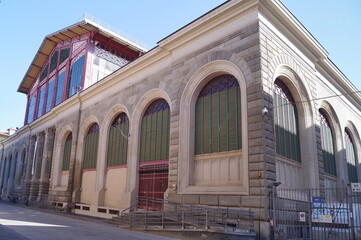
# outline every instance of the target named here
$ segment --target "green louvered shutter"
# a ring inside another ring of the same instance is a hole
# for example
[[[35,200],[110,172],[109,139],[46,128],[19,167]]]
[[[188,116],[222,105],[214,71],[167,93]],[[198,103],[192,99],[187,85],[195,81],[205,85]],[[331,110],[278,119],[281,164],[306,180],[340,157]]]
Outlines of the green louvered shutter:
[[[276,145],[276,153],[282,156],[296,161],[301,162],[300,151],[299,133],[298,118],[297,108],[291,93],[285,84],[280,80],[276,79],[274,86],[274,119],[275,125]]]
[[[321,111],[320,112],[320,124],[321,144],[323,156],[324,170],[325,172],[330,174],[336,176],[336,170],[335,155],[333,139],[333,135],[332,131],[331,126],[325,114]]]
[[[358,182],[357,167],[357,159],[356,155],[355,148],[351,135],[347,129],[346,128],[345,135],[346,155],[347,164],[349,179],[349,181],[353,183]]]
[[[142,120],[141,129],[141,135],[140,158],[140,162],[145,162],[169,159],[169,137],[170,115],[170,111],[168,103],[163,99],[159,99],[150,104],[145,113]]]
[[[129,123],[129,119],[125,113],[121,113],[114,119],[109,129],[108,144],[107,165],[110,166],[127,164],[127,153],[128,145]]]
[[[221,75],[209,81],[202,89],[197,99],[195,109],[195,155],[235,150],[241,149],[242,145],[241,136],[241,113],[240,90],[239,85],[235,77],[230,75]]]
[[[69,170],[70,160],[72,144],[72,133],[69,133],[69,134],[65,142],[64,147],[63,158],[62,167],[62,171],[66,171]]]
[[[98,145],[99,131],[99,127],[97,123],[94,123],[89,129],[85,138],[84,144],[84,148],[83,159],[82,169],[96,168],[97,160]]]

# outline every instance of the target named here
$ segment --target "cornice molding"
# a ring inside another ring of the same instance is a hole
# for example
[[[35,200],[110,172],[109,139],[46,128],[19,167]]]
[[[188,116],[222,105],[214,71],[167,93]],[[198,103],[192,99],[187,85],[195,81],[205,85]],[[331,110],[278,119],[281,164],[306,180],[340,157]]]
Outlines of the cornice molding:
[[[317,71],[324,75],[326,79],[336,86],[339,91],[343,94],[347,94],[345,97],[361,111],[361,94],[348,94],[358,90],[350,81],[337,67],[328,57],[328,53],[318,41],[284,5],[278,0],[260,0],[259,9],[260,13],[277,28],[307,56],[314,64]]]

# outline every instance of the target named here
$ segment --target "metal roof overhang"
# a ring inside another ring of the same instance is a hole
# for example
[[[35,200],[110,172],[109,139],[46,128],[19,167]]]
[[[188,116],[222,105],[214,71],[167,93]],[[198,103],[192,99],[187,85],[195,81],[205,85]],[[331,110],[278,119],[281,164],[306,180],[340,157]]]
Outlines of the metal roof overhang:
[[[145,52],[144,49],[139,48],[120,36],[114,35],[114,36],[108,31],[100,27],[96,26],[86,19],[82,21],[68,27],[46,36],[43,41],[33,60],[28,69],[22,81],[19,86],[17,91],[23,93],[27,94],[31,87],[35,81],[43,66],[47,60],[49,56],[57,44],[71,39],[75,37],[80,36],[87,33],[95,31],[100,34],[117,42],[137,52]]]

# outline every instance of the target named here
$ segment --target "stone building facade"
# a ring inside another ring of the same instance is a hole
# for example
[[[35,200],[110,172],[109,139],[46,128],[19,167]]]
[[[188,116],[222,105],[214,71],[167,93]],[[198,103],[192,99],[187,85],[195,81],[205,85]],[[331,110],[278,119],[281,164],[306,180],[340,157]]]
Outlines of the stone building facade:
[[[143,193],[144,187],[141,183],[148,172],[163,173],[155,176],[166,181],[159,190],[162,197],[171,201],[190,204],[251,209],[255,212],[255,228],[265,239],[269,232],[268,190],[275,181],[281,182],[281,187],[294,189],[308,187],[316,188],[344,186],[350,182],[360,181],[361,130],[361,97],[357,90],[329,59],[325,50],[291,13],[278,1],[242,1],[230,0],[158,42],[157,46],[94,84],[68,98],[37,119],[26,124],[13,135],[1,142],[1,193],[3,198],[15,196],[29,203],[45,203],[68,208],[77,213],[107,218],[130,206],[133,201]],[[110,165],[111,143],[122,141],[121,151],[126,151],[126,161]],[[121,129],[117,141],[111,137],[112,127]],[[70,161],[64,169],[64,159]],[[121,114],[127,117],[116,121]],[[234,116],[236,123],[229,123]]]

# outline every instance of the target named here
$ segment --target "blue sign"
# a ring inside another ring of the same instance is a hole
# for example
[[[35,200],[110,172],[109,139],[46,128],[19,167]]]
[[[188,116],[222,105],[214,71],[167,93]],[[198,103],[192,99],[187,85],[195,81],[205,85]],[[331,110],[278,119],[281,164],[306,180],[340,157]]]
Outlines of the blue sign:
[[[322,197],[318,196],[312,196],[312,206],[315,208],[321,208],[322,206]]]

